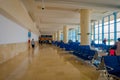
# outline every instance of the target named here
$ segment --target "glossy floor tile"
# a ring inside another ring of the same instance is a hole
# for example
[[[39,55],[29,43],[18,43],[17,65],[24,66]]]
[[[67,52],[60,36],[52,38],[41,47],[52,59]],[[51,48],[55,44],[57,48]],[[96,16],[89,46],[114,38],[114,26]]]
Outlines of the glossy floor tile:
[[[29,50],[22,53],[10,60],[4,63],[0,64],[0,80],[97,80],[99,76],[99,72],[92,66],[89,64],[82,61],[76,57],[66,52],[65,51],[55,47],[56,46],[46,45],[41,45],[43,46],[36,47],[35,50],[29,49]]]

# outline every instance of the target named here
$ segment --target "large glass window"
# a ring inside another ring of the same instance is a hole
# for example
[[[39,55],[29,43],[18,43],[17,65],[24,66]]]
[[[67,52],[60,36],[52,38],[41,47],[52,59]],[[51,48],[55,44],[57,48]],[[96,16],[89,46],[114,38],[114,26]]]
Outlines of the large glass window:
[[[110,33],[110,40],[109,38],[110,42],[110,45],[114,45],[114,33]]]
[[[69,29],[68,34],[68,40],[72,40],[72,35],[71,31],[73,30]]]
[[[117,31],[116,32],[117,38],[120,38],[120,12],[118,13],[117,14],[117,30],[116,28]]]
[[[75,42],[76,40],[76,32],[74,28],[72,31],[72,41]]]
[[[99,27],[99,33],[102,33],[102,27]]]
[[[73,41],[74,43],[76,40],[76,30],[74,28],[70,28],[72,29],[69,29],[68,35],[68,39]]]
[[[107,46],[109,41],[108,37],[108,33],[105,33],[104,35],[104,39],[108,40],[106,42]]]
[[[95,35],[95,40],[94,40],[97,45],[98,43],[98,35]]]
[[[80,27],[79,25],[76,29],[76,41],[77,39],[80,43]]]
[[[117,32],[119,32],[120,30],[120,22],[118,22],[117,25]]]
[[[117,32],[116,30],[117,34],[117,38],[120,38],[120,22],[118,22],[117,25]]]
[[[94,40],[97,45],[98,43],[98,22],[96,21],[94,26],[95,32],[94,31],[95,35],[95,40]]]
[[[102,20],[100,20],[99,23],[99,27],[102,27]]]
[[[108,25],[104,25],[104,34],[108,33]]]
[[[114,23],[114,15],[110,15],[110,24]]]
[[[98,27],[95,27],[95,34],[98,34]]]
[[[120,38],[120,32],[117,32],[117,38]]]
[[[109,24],[108,20],[108,16],[104,18],[104,25],[103,26],[104,30],[104,34],[102,35],[104,35],[104,39],[106,39],[107,40],[106,43],[108,46],[108,28],[109,28],[108,24],[109,26],[108,22]]]
[[[92,38],[90,38],[92,42],[94,39],[94,34],[93,36],[94,32],[94,23],[91,23],[91,32],[90,36]]]
[[[102,34],[99,34],[99,44],[102,44]]]
[[[63,32],[61,32],[60,36],[60,40],[64,41],[63,40]]]
[[[110,24],[110,32],[114,32],[114,24],[112,24],[114,23]]]
[[[120,20],[120,12],[118,13],[117,14],[117,22],[119,22]]]
[[[104,25],[108,25],[108,16],[104,18]]]
[[[94,23],[96,25],[93,25],[94,29],[93,31],[94,31],[93,35],[94,33],[94,40],[97,45],[98,43],[101,44],[103,39],[107,38],[105,39],[107,40],[106,44],[109,45],[113,45],[116,39],[119,38],[120,38],[120,12],[114,12],[114,14],[109,15],[103,18],[104,22],[101,21],[103,20],[97,21]]]

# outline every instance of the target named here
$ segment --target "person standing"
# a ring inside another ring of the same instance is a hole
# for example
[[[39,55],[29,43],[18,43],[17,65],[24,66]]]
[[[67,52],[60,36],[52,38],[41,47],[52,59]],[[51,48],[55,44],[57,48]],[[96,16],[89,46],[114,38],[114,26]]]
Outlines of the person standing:
[[[31,45],[34,50],[35,46],[35,43],[34,39],[33,40],[32,38]]]

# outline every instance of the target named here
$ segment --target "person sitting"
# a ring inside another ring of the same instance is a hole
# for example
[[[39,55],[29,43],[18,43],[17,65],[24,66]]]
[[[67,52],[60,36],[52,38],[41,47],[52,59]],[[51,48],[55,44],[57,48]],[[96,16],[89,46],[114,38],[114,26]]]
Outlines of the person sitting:
[[[95,43],[93,39],[91,42],[91,46],[94,47]]]
[[[115,56],[116,55],[117,43],[116,43],[110,48],[109,53],[110,56]]]
[[[106,44],[106,40],[107,42],[106,38],[104,38],[103,43]]]
[[[111,56],[115,56],[116,54],[115,53],[115,49],[111,48],[109,51],[109,55]]]

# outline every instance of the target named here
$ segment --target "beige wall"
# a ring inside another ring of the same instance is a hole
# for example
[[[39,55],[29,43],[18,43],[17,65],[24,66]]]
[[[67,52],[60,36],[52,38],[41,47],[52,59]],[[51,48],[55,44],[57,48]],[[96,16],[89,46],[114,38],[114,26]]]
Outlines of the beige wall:
[[[22,53],[28,50],[29,49],[28,46],[27,42],[23,43],[19,43],[7,44],[1,44],[0,47],[0,64],[7,61],[20,54],[21,53]],[[38,46],[38,42],[36,40],[35,45],[36,48]],[[31,47],[30,46],[30,48],[31,48]]]
[[[38,29],[37,29],[35,24],[34,21],[33,22],[27,11],[25,7],[21,1],[22,0],[11,0],[13,1],[9,0],[4,0],[0,2],[0,13],[4,15],[12,20],[17,23],[24,27],[24,28],[29,29],[36,34],[39,35],[39,33]]]
[[[27,44],[28,43],[16,43],[12,44],[4,44],[0,45],[0,63],[6,62],[8,60],[21,53],[22,52],[26,51],[28,49]]]

